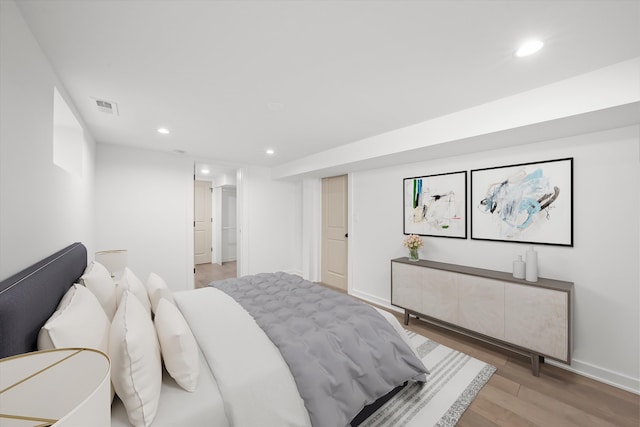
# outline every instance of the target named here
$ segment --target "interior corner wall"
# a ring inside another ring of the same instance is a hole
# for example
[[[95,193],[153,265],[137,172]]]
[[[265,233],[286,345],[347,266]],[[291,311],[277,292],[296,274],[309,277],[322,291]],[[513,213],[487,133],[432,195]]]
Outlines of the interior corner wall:
[[[633,126],[509,148],[361,172],[352,174],[350,246],[351,293],[374,302],[390,304],[390,259],[407,256],[403,241],[403,178],[570,157],[574,157],[574,247],[537,245],[540,276],[575,282],[573,355],[571,369],[583,374],[634,392],[640,393],[640,343],[639,238],[640,126]],[[430,260],[510,272],[513,260],[526,252],[527,244],[470,240],[470,227],[467,240],[425,236],[421,257]],[[469,216],[473,206],[467,206]]]
[[[80,173],[72,174],[55,165],[53,161],[53,102],[54,86],[67,99],[63,87],[25,22],[15,2],[2,0],[0,4],[0,251],[0,280],[8,277],[75,241],[81,241],[91,252],[93,245],[93,198],[95,143],[86,131],[82,138],[82,165]],[[74,107],[70,106],[77,118]]]
[[[194,288],[193,227],[193,161],[185,157],[171,153],[138,149],[99,143],[97,147],[95,199],[96,250],[127,249],[129,267],[140,280],[146,281],[149,273],[153,272],[161,276],[173,291]],[[88,256],[93,260],[93,252]]]
[[[237,189],[239,241],[238,259],[238,275],[242,275],[281,271],[302,275],[302,192],[301,183],[277,181],[271,179],[271,169],[255,166],[248,166],[239,170]]]
[[[316,282],[321,280],[321,257],[322,237],[322,179],[309,178],[302,181],[302,216],[301,220],[302,232],[302,274],[305,279]]]

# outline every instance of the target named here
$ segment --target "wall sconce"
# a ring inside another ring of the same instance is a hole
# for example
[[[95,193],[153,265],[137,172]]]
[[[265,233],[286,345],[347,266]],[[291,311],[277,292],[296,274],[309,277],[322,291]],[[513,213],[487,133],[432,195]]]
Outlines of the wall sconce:
[[[128,264],[128,250],[108,250],[95,253],[95,261],[103,265],[109,272],[114,279],[119,279],[123,273]]]

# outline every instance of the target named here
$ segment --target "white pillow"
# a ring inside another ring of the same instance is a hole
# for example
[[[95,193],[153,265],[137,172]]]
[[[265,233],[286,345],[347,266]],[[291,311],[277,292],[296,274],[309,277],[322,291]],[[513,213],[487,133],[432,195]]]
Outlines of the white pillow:
[[[96,297],[100,303],[110,321],[113,317],[117,307],[117,302],[116,285],[107,269],[100,263],[92,261],[87,267],[84,273],[80,279],[80,283],[87,287]]]
[[[131,292],[125,290],[113,320],[110,333],[109,350],[111,361],[111,379],[116,392],[124,404],[129,420],[135,426],[150,426],[156,415],[160,398],[162,369],[159,345],[153,324],[148,312]]]
[[[165,298],[171,302],[174,303],[173,295],[171,291],[168,287],[166,283],[160,276],[155,273],[150,273],[150,274],[147,280],[146,285],[148,296],[151,303],[151,309],[153,313],[156,313],[157,307],[160,299]]]
[[[196,390],[200,367],[200,360],[198,346],[192,332],[182,314],[176,306],[165,299],[161,299],[158,304],[154,320],[156,330],[160,344],[162,357],[166,368],[169,373],[183,389],[192,392]]]
[[[110,328],[110,322],[94,294],[82,285],[74,284],[64,295],[56,310],[43,326],[38,334],[37,345],[39,350],[69,347],[92,348],[107,353]]]
[[[139,300],[148,313],[150,313],[151,307],[146,287],[144,285],[132,271],[126,266],[117,287],[117,299],[119,305],[123,294],[127,290],[133,293]]]

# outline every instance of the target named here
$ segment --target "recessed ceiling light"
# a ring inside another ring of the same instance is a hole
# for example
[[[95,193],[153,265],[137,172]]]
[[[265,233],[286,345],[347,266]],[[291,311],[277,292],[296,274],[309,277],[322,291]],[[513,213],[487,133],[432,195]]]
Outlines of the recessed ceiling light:
[[[274,155],[275,153],[276,152],[272,149],[268,149],[265,151],[267,155]]]
[[[157,132],[163,134],[168,134],[171,132],[166,128],[162,127],[157,129]]]
[[[524,42],[520,46],[516,52],[515,51],[515,56],[520,57],[524,57],[529,56],[539,51],[545,44],[541,41],[536,39],[532,39]]]
[[[210,172],[210,170],[208,168],[204,167],[201,169],[201,173],[204,174],[209,174]]]

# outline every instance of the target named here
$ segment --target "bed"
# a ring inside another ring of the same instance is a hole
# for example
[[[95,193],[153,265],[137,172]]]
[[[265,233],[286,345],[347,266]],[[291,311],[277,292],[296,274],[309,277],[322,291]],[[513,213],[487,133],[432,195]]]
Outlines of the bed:
[[[147,285],[149,307],[143,307],[132,283],[136,280],[125,275],[117,288],[122,288],[117,304],[95,293],[109,320],[108,340],[91,331],[74,333],[72,339],[85,335],[95,348],[107,345],[112,362],[112,378],[116,394],[112,406],[112,426],[144,425],[163,426],[187,425],[238,426],[332,426],[357,425],[409,381],[425,382],[428,371],[415,354],[395,317],[340,293],[284,273],[273,273],[217,282],[204,289],[167,293],[167,286],[148,287],[152,280],[150,275]],[[35,351],[42,342],[46,327],[73,295],[74,301],[91,289],[89,272],[98,271],[94,263],[87,264],[87,250],[81,243],[74,243],[0,283],[0,358]],[[150,406],[132,407],[130,398],[117,377],[125,368],[118,355],[120,340],[116,326],[129,311],[143,317],[153,312],[156,332],[144,333],[133,341],[155,341],[162,359],[145,360],[143,369],[158,365],[158,375],[146,371],[141,374],[155,377],[136,394],[160,395]],[[176,328],[173,315],[185,320],[186,333],[195,339],[195,350],[181,353],[177,363],[175,354],[165,353],[166,341],[182,349],[182,342],[163,340],[159,329],[165,319],[171,319],[168,328]],[[93,325],[104,321],[101,316],[99,321],[84,322]],[[85,286],[73,285],[83,278]]]

